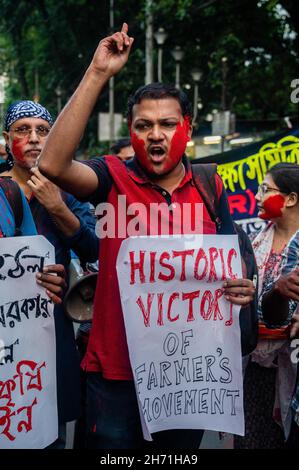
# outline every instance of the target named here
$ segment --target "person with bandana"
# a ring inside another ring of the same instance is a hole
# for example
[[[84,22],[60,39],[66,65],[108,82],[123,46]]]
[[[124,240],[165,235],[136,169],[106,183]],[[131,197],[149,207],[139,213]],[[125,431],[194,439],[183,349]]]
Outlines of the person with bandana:
[[[4,121],[4,136],[8,155],[7,164],[11,166],[10,170],[2,174],[6,176],[10,176],[22,189],[28,201],[38,234],[43,235],[50,241],[55,248],[56,262],[66,267],[70,264],[71,250],[78,256],[83,263],[96,261],[98,254],[98,239],[94,231],[95,221],[88,204],[77,201],[73,196],[62,191],[41,174],[36,165],[39,156],[47,139],[53,120],[48,110],[40,104],[27,100],[13,103],[9,106]],[[80,408],[80,375],[79,360],[76,348],[72,321],[64,314],[62,305],[57,305],[54,311],[56,338],[57,399],[58,403],[59,435],[57,441],[50,446],[54,448],[64,448],[65,442],[66,422],[74,420],[79,416]]]
[[[192,107],[185,94],[173,86],[158,83],[139,88],[129,100],[127,116],[135,157],[123,163],[114,155],[93,159],[84,164],[73,161],[73,156],[99,94],[104,86],[126,63],[134,39],[127,35],[128,27],[125,23],[122,30],[102,40],[84,77],[75,93],[58,118],[40,157],[39,166],[41,172],[78,197],[89,200],[96,206],[99,202],[106,201],[116,209],[119,195],[126,195],[127,204],[141,202],[148,208],[151,203],[165,203],[170,207],[173,203],[204,203],[194,184],[191,167],[184,153],[191,136]],[[88,372],[87,385],[87,447],[100,449],[129,448],[144,448],[148,445],[143,437],[136,394],[128,351],[116,271],[116,260],[123,236],[101,238],[99,260],[99,278],[95,298],[93,322],[86,354],[81,367]],[[203,430],[173,429],[153,434],[152,449],[198,448],[203,434]],[[224,292],[229,301],[242,306],[252,302],[255,288],[249,279],[227,280]],[[215,176],[215,186],[224,221],[223,226],[224,233],[232,233],[233,229],[224,188],[220,177]],[[216,234],[216,226],[209,215],[207,207],[203,204],[203,234]],[[144,220],[148,234],[150,228],[148,220]],[[124,224],[130,221],[129,215]],[[180,227],[183,234],[185,227]]]
[[[259,320],[259,339],[257,347],[252,353],[246,370],[244,384],[245,430],[245,438],[235,437],[235,448],[285,448],[285,441],[289,435],[292,420],[291,407],[291,402],[296,381],[297,365],[291,362],[290,330],[288,326],[294,309],[289,308],[283,325],[278,320],[275,327],[269,327],[269,321],[265,324],[262,306],[262,302],[265,297],[274,286],[276,280],[284,271],[285,250],[293,236],[299,229],[299,165],[292,163],[279,163],[271,168],[267,173],[257,192],[256,197],[259,217],[269,222],[265,228],[257,235],[252,244],[256,258],[259,276],[258,308]],[[273,319],[281,317],[284,310],[277,297],[271,305],[271,315]],[[291,263],[296,264],[297,257],[292,259],[289,254],[288,259],[288,270]]]

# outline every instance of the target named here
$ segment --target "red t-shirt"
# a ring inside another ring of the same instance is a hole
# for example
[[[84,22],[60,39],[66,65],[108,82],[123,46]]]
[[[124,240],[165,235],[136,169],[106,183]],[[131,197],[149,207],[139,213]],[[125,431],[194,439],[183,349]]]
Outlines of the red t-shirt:
[[[94,303],[94,312],[87,352],[82,362],[83,369],[90,372],[102,372],[104,378],[118,380],[129,380],[133,379],[130,363],[116,269],[116,262],[119,249],[124,238],[117,237],[118,228],[116,223],[116,238],[104,238],[100,240],[99,263],[100,267]],[[147,206],[154,202],[159,203],[166,202],[174,208],[176,203],[203,203],[201,197],[193,182],[190,163],[185,159],[183,160],[186,171],[183,179],[176,190],[171,195],[162,188],[150,182],[139,166],[135,158],[125,164],[114,156],[107,156],[100,159],[93,159],[86,163],[95,171],[99,179],[99,187],[97,193],[93,195],[91,203],[96,204],[100,202],[108,202],[117,209],[118,195],[126,195],[126,206],[133,203],[142,203]],[[216,234],[216,229],[205,207],[203,207],[203,234]],[[223,185],[220,177],[216,176],[216,185],[218,196],[222,193]],[[149,235],[149,220],[145,222]],[[134,217],[126,215],[127,222]],[[182,233],[186,233],[183,226]]]

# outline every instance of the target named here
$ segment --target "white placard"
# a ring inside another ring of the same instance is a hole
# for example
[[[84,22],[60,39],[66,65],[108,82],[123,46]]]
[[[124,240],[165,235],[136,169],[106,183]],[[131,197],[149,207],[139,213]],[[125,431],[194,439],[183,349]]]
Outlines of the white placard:
[[[165,237],[132,237],[123,241],[117,260],[117,270],[130,359],[134,376],[145,439],[152,433],[169,429],[207,429],[244,435],[244,422],[241,348],[238,306],[234,306],[224,298],[222,288],[225,278],[242,278],[238,239],[236,235],[184,235]]]
[[[56,393],[56,356],[55,333],[53,310],[53,305],[43,289],[36,284],[36,274],[45,265],[55,263],[54,247],[42,236],[25,237],[5,238],[0,239],[0,401],[0,449],[44,448],[55,440],[58,435],[57,400]]]

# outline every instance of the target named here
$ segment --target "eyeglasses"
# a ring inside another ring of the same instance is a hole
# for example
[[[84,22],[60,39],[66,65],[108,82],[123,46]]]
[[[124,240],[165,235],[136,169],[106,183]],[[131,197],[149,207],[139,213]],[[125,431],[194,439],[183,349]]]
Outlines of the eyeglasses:
[[[27,137],[34,130],[39,137],[43,138],[47,137],[50,131],[50,127],[46,127],[41,125],[33,129],[29,127],[25,126],[22,126],[14,129],[10,129],[10,131],[15,133],[14,134],[18,137]]]
[[[262,183],[262,184],[258,186],[258,191],[256,192],[260,192],[263,197],[267,192],[273,191],[276,191],[282,193],[283,193],[280,189],[276,188],[273,188],[268,186],[264,183]]]

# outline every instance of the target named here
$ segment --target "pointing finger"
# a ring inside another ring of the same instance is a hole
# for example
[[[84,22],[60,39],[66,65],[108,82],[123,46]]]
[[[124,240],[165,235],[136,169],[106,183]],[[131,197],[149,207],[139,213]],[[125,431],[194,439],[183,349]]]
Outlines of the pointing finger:
[[[123,33],[127,34],[128,32],[128,24],[124,22],[122,26],[121,33]]]

